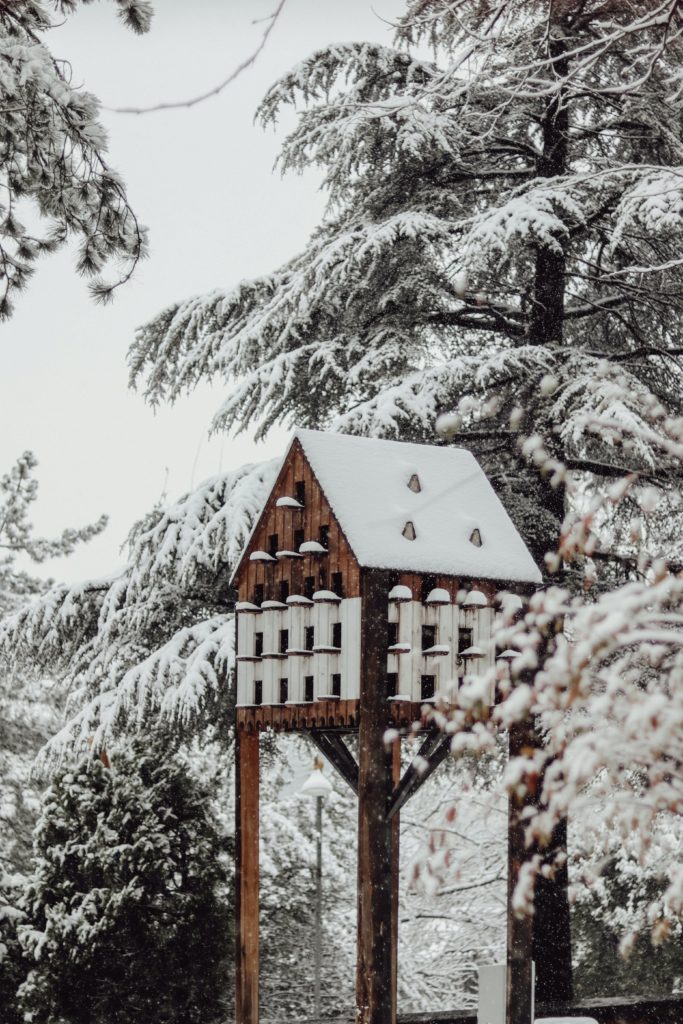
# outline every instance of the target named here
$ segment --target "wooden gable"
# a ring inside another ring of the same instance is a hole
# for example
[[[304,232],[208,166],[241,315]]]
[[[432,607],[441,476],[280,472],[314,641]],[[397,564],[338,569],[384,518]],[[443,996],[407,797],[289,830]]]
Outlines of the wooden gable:
[[[316,591],[333,589],[335,574],[341,573],[344,597],[360,596],[360,568],[341,527],[304,453],[299,441],[295,439],[284,461],[275,483],[235,573],[234,582],[240,601],[253,601],[259,587],[263,587],[263,600],[280,600],[282,582],[287,583],[290,595],[304,594],[307,579],[314,578]],[[276,550],[297,552],[301,541],[324,541],[328,554],[306,554],[303,558],[281,557],[275,562],[250,560],[250,554],[260,551],[270,552],[277,536]],[[303,509],[277,506],[278,498],[296,498],[302,483],[304,494]]]

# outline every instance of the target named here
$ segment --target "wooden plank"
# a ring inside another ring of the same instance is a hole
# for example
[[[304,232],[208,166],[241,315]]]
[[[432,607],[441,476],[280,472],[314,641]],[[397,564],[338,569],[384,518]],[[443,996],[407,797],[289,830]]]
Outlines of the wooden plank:
[[[349,596],[359,596],[359,571],[348,541],[303,453],[299,442],[295,441],[258,520],[247,549],[243,553],[235,577],[241,600],[250,600],[256,581],[265,583],[268,596],[277,597],[277,584],[284,579],[289,580],[291,593],[301,592],[304,575],[315,574],[317,579],[321,567],[329,574],[337,565],[344,574],[345,589]],[[254,550],[267,549],[269,535],[277,532],[281,549],[293,547],[293,529],[304,528],[306,540],[319,540],[319,526],[324,523],[330,526],[331,557],[318,558],[309,556],[305,560],[288,561],[276,566],[269,563],[267,570],[262,563],[249,563],[249,554]],[[306,488],[306,500],[303,512],[276,508],[276,499],[283,495],[293,496],[295,480],[303,480]]]
[[[391,1009],[391,1020],[396,1022],[397,1016],[398,964],[399,913],[400,844],[400,811],[393,816],[391,823],[391,876],[390,880],[391,890],[391,978],[390,987]],[[401,744],[400,737],[393,742],[392,753],[392,785],[395,789],[401,777]]]
[[[361,602],[359,597],[345,598],[342,602],[340,611],[342,626],[342,646],[341,661],[342,683],[342,697],[353,700],[359,698],[360,688],[360,636]]]
[[[397,693],[412,698],[413,684],[412,661],[412,653],[404,654],[396,657],[397,665]],[[411,602],[401,602],[396,605],[398,620],[398,642],[411,646],[413,641],[412,628],[413,613]]]
[[[321,489],[313,479],[311,469],[311,483],[309,488],[310,494],[310,499],[307,499],[308,525],[309,530],[306,539],[317,541],[319,538],[319,529],[321,522],[321,514],[322,496]],[[318,567],[318,559],[312,558],[311,563],[314,567]]]
[[[389,723],[390,707],[387,696],[386,651],[388,645],[387,594],[390,587],[390,573],[364,570],[361,575],[362,615],[359,751],[358,886],[358,933],[356,994],[357,1024],[395,1024],[395,1000],[392,996],[392,966],[395,954],[391,946],[395,931],[392,925],[392,872],[395,868],[392,855],[392,826],[386,816],[387,803],[392,791],[393,760],[384,743],[384,734]]]
[[[404,606],[411,610],[411,654],[403,656],[406,660],[410,659],[410,691],[411,699],[416,702],[421,700],[421,679],[423,659],[422,652],[422,637],[423,607],[419,600],[419,589],[413,588],[413,594],[417,590],[418,600],[414,600]]]
[[[236,962],[235,1017],[236,1024],[258,1024],[259,1010],[259,756],[259,734],[238,729],[236,739]]]

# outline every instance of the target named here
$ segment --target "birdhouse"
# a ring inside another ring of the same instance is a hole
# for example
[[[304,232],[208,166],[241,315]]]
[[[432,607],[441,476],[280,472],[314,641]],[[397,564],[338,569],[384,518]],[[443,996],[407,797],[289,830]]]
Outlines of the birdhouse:
[[[491,635],[497,590],[541,583],[539,570],[475,458],[466,450],[299,430],[293,437],[272,490],[257,521],[232,579],[237,590],[237,717],[258,727],[298,728],[320,724],[352,724],[363,684],[363,636],[380,633],[386,640],[387,699],[398,706],[430,702],[451,682],[482,673],[494,663]],[[374,598],[369,605],[363,585],[374,579]]]
[[[483,672],[493,664],[492,634],[495,594],[500,590],[528,590],[542,580],[538,569],[476,460],[468,451],[302,430],[294,436],[232,579],[237,590],[236,829],[236,1024],[258,1024],[259,939],[258,904],[259,734],[264,728],[306,733],[358,798],[358,892],[357,1021],[395,1023],[398,927],[399,815],[403,806],[450,752],[451,736],[441,733],[422,708],[455,682]],[[401,774],[401,735],[422,736],[422,744],[412,763]],[[357,734],[357,759],[344,737]]]

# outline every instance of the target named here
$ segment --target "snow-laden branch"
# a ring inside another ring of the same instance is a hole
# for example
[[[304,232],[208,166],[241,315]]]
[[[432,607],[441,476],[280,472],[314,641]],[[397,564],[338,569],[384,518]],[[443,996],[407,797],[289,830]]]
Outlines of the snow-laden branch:
[[[39,256],[53,252],[72,238],[78,239],[77,272],[91,279],[90,290],[96,300],[106,302],[130,277],[147,251],[147,234],[129,203],[123,181],[106,161],[107,139],[99,118],[99,100],[71,81],[69,63],[54,58],[45,41],[53,24],[44,3],[22,2],[0,4],[0,57],[3,69],[0,92],[5,137],[0,172],[0,318],[11,316],[13,295],[27,285]],[[115,0],[120,19],[136,33],[148,31],[152,16],[152,5],[146,0]],[[46,227],[41,236],[25,225],[27,198]],[[54,6],[66,16],[74,12],[76,0],[62,0]],[[115,262],[119,263],[115,280],[105,281],[102,276]]]
[[[228,578],[273,480],[277,465],[273,462],[250,466],[211,478],[177,502],[155,512],[131,534],[128,563],[116,576],[71,587],[57,586],[19,612],[0,623],[0,655],[8,669],[49,675],[60,680],[69,692],[68,723],[50,747],[51,755],[79,738],[96,736],[98,742],[124,722],[141,729],[152,718],[193,726],[220,693],[227,698],[227,678],[232,665],[232,619]]]

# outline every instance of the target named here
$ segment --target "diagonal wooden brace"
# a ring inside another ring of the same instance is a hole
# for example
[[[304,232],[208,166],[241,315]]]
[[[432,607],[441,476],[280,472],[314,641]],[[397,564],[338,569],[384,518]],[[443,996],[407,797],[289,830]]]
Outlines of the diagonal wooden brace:
[[[313,742],[355,793],[358,796],[358,765],[340,735],[336,733],[314,730],[309,734]]]
[[[437,732],[430,732],[425,739],[417,756],[407,769],[400,781],[394,789],[388,802],[387,811],[387,818],[391,819],[419,789],[443,761],[450,751],[451,737]],[[422,761],[427,761],[426,769],[422,770],[415,765]]]

